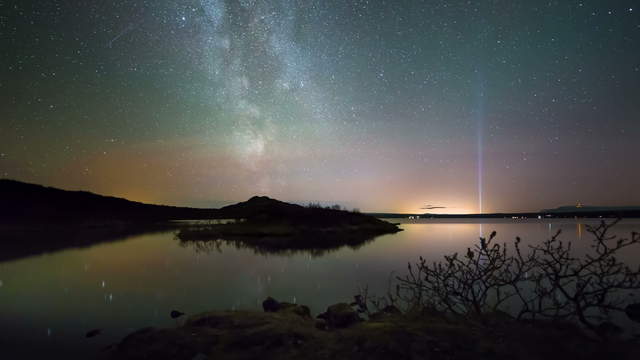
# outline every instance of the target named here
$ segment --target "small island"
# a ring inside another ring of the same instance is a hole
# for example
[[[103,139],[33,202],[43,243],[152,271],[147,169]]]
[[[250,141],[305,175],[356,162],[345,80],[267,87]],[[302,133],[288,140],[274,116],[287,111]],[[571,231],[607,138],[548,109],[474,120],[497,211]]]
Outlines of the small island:
[[[402,230],[395,224],[355,211],[342,210],[337,207],[322,207],[317,205],[303,206],[280,201],[263,196],[255,196],[247,201],[221,208],[217,216],[233,220],[225,222],[217,222],[181,229],[177,236],[183,242],[223,238],[232,241],[239,241],[265,249],[279,250],[284,249],[323,249],[347,245],[356,246],[379,235],[395,233]]]

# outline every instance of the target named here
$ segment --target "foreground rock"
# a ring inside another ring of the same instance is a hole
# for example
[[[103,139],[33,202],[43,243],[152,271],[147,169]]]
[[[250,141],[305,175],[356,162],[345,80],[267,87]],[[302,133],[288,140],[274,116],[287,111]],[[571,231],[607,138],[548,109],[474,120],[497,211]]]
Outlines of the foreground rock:
[[[343,328],[348,327],[357,323],[362,320],[361,319],[358,314],[349,304],[345,303],[339,303],[329,307],[325,313],[318,315],[318,318],[325,320],[328,327],[331,328]]]
[[[638,322],[640,322],[640,303],[635,303],[627,306],[625,310],[626,315],[633,321]]]
[[[300,305],[284,302],[279,302],[271,297],[268,297],[263,303],[263,310],[266,312],[271,312],[290,313],[304,318],[311,319],[311,315],[309,307],[304,305]]]
[[[278,302],[274,299],[267,304],[268,312],[237,311],[205,313],[189,318],[183,326],[171,329],[146,328],[129,335],[106,354],[111,359],[306,359],[542,359],[569,358],[592,359],[635,359],[640,350],[637,343],[625,341],[602,343],[586,337],[574,325],[545,323],[529,324],[505,319],[494,322],[490,329],[470,320],[447,319],[443,316],[419,314],[402,314],[394,309],[388,309],[376,320],[356,321],[344,304],[332,305],[325,314],[326,325],[339,318],[338,323],[320,329],[316,327],[316,321],[307,314],[303,306]],[[280,306],[272,307],[276,302]]]

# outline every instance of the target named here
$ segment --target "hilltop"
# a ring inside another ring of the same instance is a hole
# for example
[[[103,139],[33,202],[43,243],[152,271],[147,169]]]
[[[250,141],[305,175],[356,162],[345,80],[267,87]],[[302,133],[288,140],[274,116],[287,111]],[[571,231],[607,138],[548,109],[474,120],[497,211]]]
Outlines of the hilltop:
[[[204,209],[148,204],[115,197],[101,195],[85,191],[72,191],[6,179],[0,179],[0,198],[2,202],[0,209],[0,222],[30,221],[45,222],[53,222],[67,220],[104,221],[120,220],[133,221],[143,221],[177,219],[198,219],[216,216],[216,209]]]
[[[238,219],[238,221],[226,224],[210,224],[197,228],[182,229],[177,237],[183,241],[214,240],[218,238],[240,241],[262,251],[276,251],[284,249],[322,249],[333,248],[345,245],[356,246],[360,245],[376,236],[400,231],[397,225],[361,213],[320,207],[305,207],[280,201],[263,196],[256,196],[247,201],[221,208],[219,213],[229,218]]]
[[[101,195],[86,191],[72,191],[6,179],[0,179],[0,196],[2,203],[0,210],[0,222],[23,220],[45,222],[52,222],[71,219],[88,220],[122,220],[127,221],[150,220],[215,219],[241,219],[255,222],[281,222],[285,220],[291,224],[314,228],[350,225],[377,224],[388,224],[365,214],[319,207],[306,207],[281,201],[264,196],[255,196],[246,201],[216,209],[207,209],[150,204],[133,201],[122,198]]]
[[[348,211],[317,207],[305,207],[280,201],[264,196],[255,196],[246,201],[216,209],[204,209],[148,204],[82,191],[71,191],[4,179],[0,181],[0,198],[2,202],[0,209],[0,229],[3,233],[1,260],[16,258],[72,247],[90,246],[99,242],[111,241],[131,235],[154,231],[181,229],[178,234],[179,240],[193,244],[214,239],[222,239],[263,252],[318,249],[329,250],[346,245],[358,247],[378,235],[397,232],[401,230],[395,225],[368,215]],[[170,220],[208,220],[213,220],[205,225],[175,222]],[[229,224],[214,223],[216,219],[233,219]]]
[[[241,218],[253,223],[264,223],[285,222],[297,226],[304,226],[310,228],[321,228],[325,229],[340,226],[354,226],[390,224],[371,216],[353,211],[339,210],[331,208],[325,208],[318,206],[311,206],[307,207],[295,204],[287,203],[264,196],[255,196],[247,201],[223,207],[219,210],[219,214],[227,218],[241,219]]]

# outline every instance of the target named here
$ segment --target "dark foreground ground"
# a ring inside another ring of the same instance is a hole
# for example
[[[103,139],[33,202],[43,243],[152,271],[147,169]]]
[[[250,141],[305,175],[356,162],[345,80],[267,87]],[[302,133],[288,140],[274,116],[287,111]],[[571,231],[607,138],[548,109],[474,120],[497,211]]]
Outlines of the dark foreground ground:
[[[320,321],[311,317],[307,307],[285,303],[279,310],[268,312],[211,312],[188,317],[182,325],[171,329],[144,328],[130,335],[104,352],[104,356],[109,359],[295,359],[535,359],[637,359],[640,349],[637,340],[612,339],[604,341],[586,336],[580,329],[571,324],[518,322],[497,314],[483,323],[467,319],[452,319],[439,314],[402,314],[392,307],[372,315],[368,321],[360,320],[348,304],[337,304],[330,307]]]

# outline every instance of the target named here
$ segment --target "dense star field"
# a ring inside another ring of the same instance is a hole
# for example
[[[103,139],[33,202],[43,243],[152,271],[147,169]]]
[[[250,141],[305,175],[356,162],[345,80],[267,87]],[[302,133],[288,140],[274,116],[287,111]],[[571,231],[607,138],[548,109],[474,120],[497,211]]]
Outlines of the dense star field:
[[[632,205],[640,203],[640,167],[636,166],[640,131],[640,5],[635,1],[345,1],[341,0],[61,1],[0,1],[0,176],[69,189],[82,189],[146,202],[198,206],[216,206],[262,194],[293,202],[328,201],[368,211],[417,212],[428,204],[448,213],[535,210],[580,202],[595,205]]]

